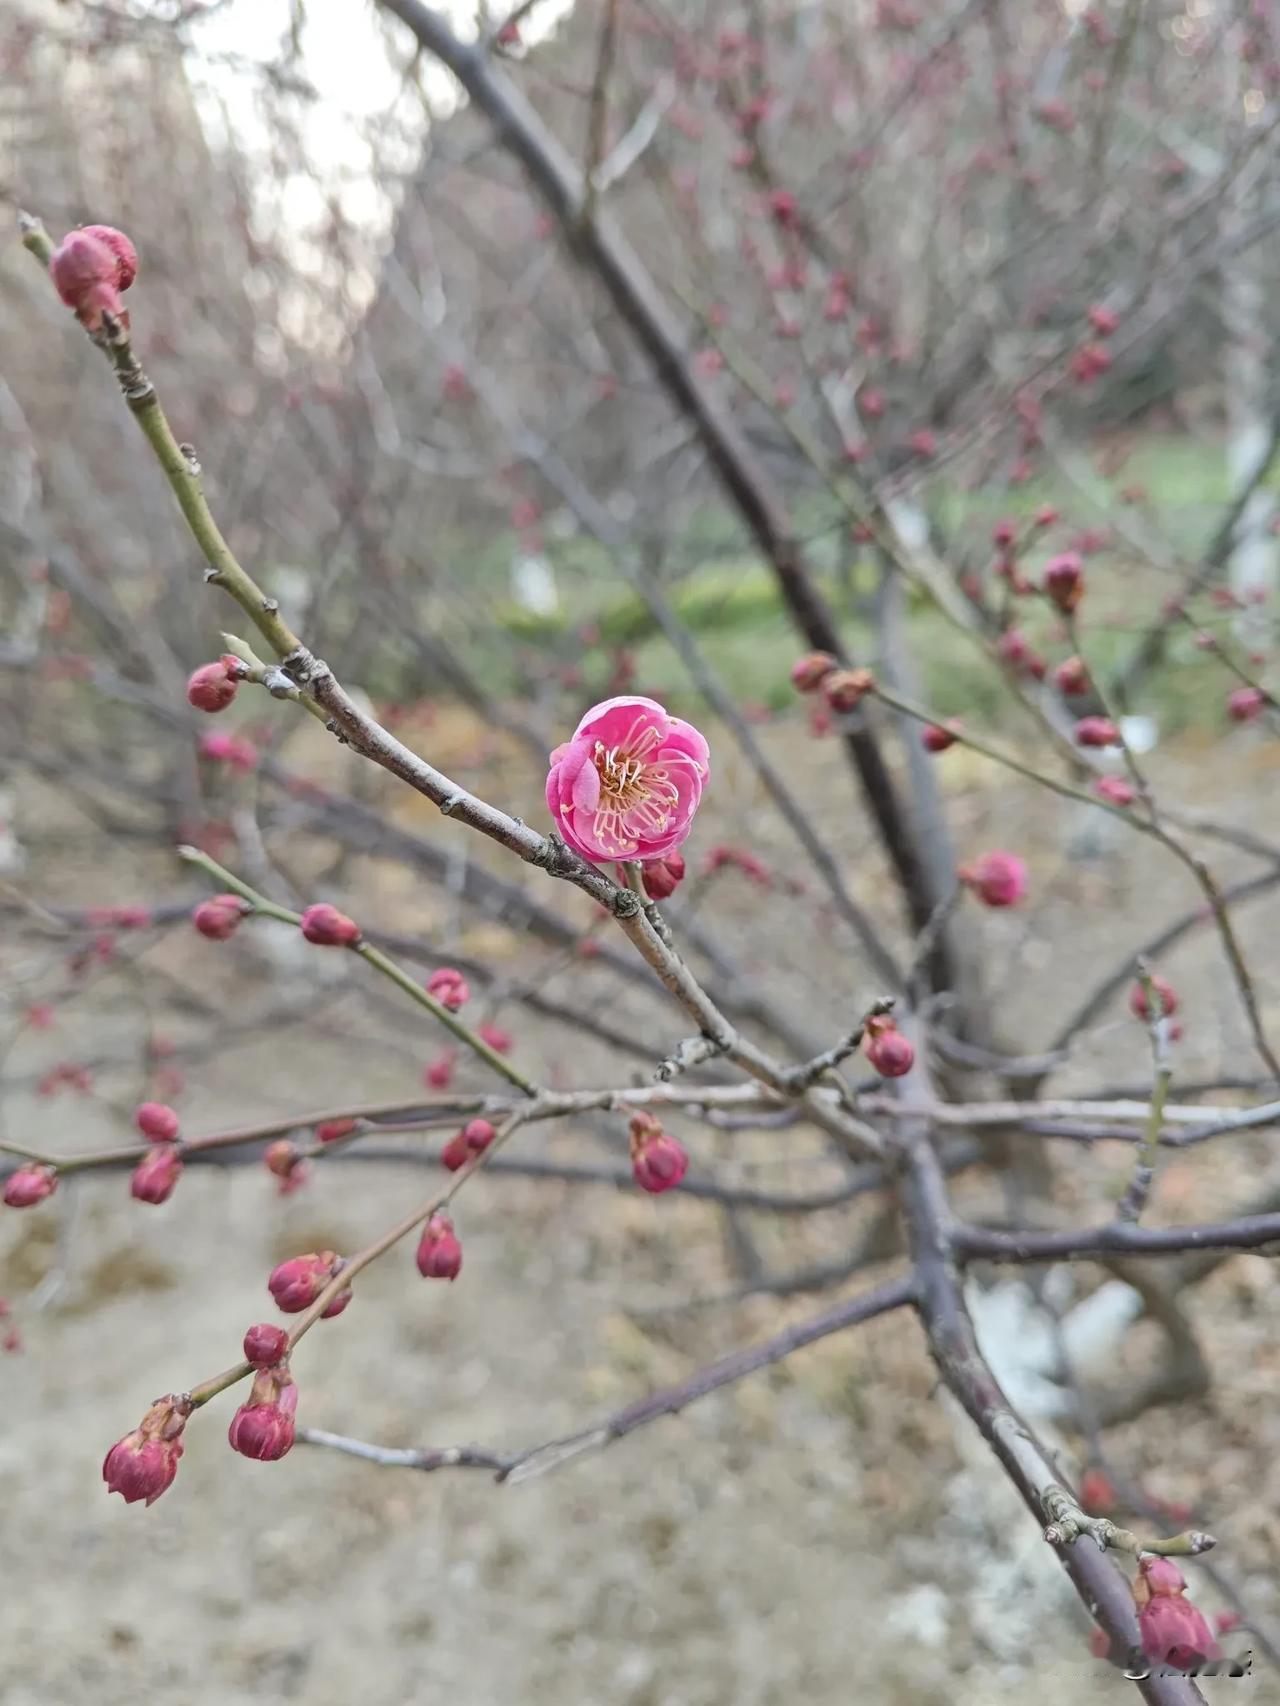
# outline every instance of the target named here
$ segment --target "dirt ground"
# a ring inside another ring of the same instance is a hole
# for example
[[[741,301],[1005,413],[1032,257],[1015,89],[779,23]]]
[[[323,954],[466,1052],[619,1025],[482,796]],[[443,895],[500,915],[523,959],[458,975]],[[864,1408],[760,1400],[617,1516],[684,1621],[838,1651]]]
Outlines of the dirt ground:
[[[175,1699],[380,1706],[429,1701],[697,1706],[1021,1701],[1047,1681],[1062,1698],[1127,1699],[1127,1685],[1087,1653],[1087,1623],[1053,1557],[964,1424],[938,1396],[913,1321],[897,1316],[814,1346],[786,1363],[554,1474],[502,1488],[481,1472],[410,1474],[300,1447],[277,1466],[246,1462],[225,1448],[226,1396],[193,1421],[177,1483],[150,1512],[104,1496],[101,1456],[157,1394],[189,1385],[233,1361],[244,1326],[271,1315],[264,1277],[276,1259],[315,1247],[356,1248],[424,1193],[424,1170],[411,1165],[319,1168],[307,1189],[281,1200],[260,1168],[190,1170],[165,1208],[133,1205],[120,1174],[68,1183],[47,1209],[0,1217],[0,1292],[15,1305],[26,1348],[0,1359],[0,1507],[6,1568],[0,1592],[0,1701],[6,1706],[150,1706]],[[348,1312],[309,1336],[296,1361],[304,1423],[391,1445],[526,1445],[571,1429],[821,1306],[802,1296],[663,1313],[661,1306],[721,1292],[737,1283],[719,1213],[690,1201],[506,1179],[469,1191],[458,1208],[466,1271],[452,1288],[421,1283],[405,1250],[372,1269]],[[1280,1619],[1274,1514],[1280,1494],[1278,1279],[1262,1257],[1225,1263],[1186,1300],[1215,1379],[1208,1399],[1151,1413],[1110,1435],[1118,1459],[1160,1496],[1190,1502],[1259,1619]],[[961,856],[1002,843],[1029,854],[1035,899],[1019,916],[983,915],[994,985],[1014,997],[1021,1048],[1042,1048],[1065,1004],[1194,893],[1142,843],[979,776],[959,753],[947,774]],[[185,1049],[199,1043],[201,1021],[173,1003],[170,977],[247,1010],[274,986],[298,994],[297,963],[250,945],[210,972],[207,947],[181,928],[146,951],[143,979],[102,979],[50,1033],[24,1033],[7,1058],[6,1130],[67,1151],[117,1140],[139,1091],[139,1013],[147,1008]],[[192,1065],[180,1105],[192,1133],[299,1108],[413,1094],[426,1046],[348,982],[322,986],[314,1020],[247,1037]],[[832,954],[830,923],[806,900],[803,926],[771,937],[749,884],[728,877],[700,908],[726,923],[740,967],[797,999],[826,1042],[842,1006],[867,992],[854,954]],[[1160,966],[1188,996],[1181,1076],[1254,1070],[1214,937],[1203,930]],[[49,902],[91,898],[119,902],[178,888],[179,876],[102,850],[72,825],[42,826],[25,891]],[[1244,730],[1209,767],[1190,749],[1162,758],[1183,799],[1280,836],[1271,751]],[[1211,1217],[1277,1179],[1270,1134],[1182,1154],[1162,1172],[1161,1213]],[[825,1176],[815,1141],[763,1132],[705,1141],[737,1175],[780,1186]],[[778,1272],[836,1253],[869,1224],[867,1207],[807,1222],[752,1220],[761,1255]],[[796,860],[732,757],[718,773],[716,817],[699,835],[751,842],[781,871]],[[863,864],[866,834],[842,826],[827,746],[785,747],[794,782],[833,830],[865,898],[881,879]],[[1060,1085],[1144,1082],[1143,1042],[1115,1010],[1101,1017]],[[1097,1213],[1125,1178],[1124,1151],[1062,1146],[1055,1155],[1061,1212]],[[510,1003],[520,1059],[589,1084],[606,1066],[595,1044],[559,1044]],[[1273,940],[1280,900],[1265,898],[1240,915],[1266,1013],[1280,1022]],[[105,1056],[91,1099],[34,1093],[48,1064],[74,1054]],[[414,882],[361,865],[349,872],[403,921]],[[556,1155],[602,1156],[593,1134],[553,1129],[527,1141]],[[1160,1348],[1146,1325],[1127,1337],[1114,1379],[1140,1372]],[[9,936],[3,965],[26,990],[35,952]],[[438,897],[402,924],[450,938]],[[1239,1698],[1280,1699],[1275,1673],[1261,1670]],[[966,1207],[999,1204],[977,1180],[959,1186]],[[1225,849],[1214,857],[1228,877],[1256,866]],[[1189,1569],[1202,1604],[1224,1603],[1212,1585]],[[496,934],[452,937],[497,951]]]

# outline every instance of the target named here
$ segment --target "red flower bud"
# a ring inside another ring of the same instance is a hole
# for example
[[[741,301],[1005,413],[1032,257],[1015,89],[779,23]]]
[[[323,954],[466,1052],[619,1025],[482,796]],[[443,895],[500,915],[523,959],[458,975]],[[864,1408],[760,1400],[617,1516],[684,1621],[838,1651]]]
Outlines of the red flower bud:
[[[1109,1476],[1100,1468],[1088,1468],[1082,1476],[1080,1483],[1080,1500],[1082,1508],[1091,1516],[1109,1516],[1117,1509],[1119,1502],[1118,1494]]]
[[[248,1402],[237,1410],[229,1426],[228,1438],[232,1448],[242,1455],[258,1461],[276,1461],[288,1453],[295,1441],[295,1415],[297,1404],[297,1388],[287,1370],[279,1367],[260,1371],[255,1377]]]
[[[114,1445],[105,1456],[102,1474],[110,1492],[119,1492],[127,1504],[143,1500],[149,1507],[172,1484],[183,1449],[181,1435],[191,1408],[189,1400],[176,1394],[157,1400],[149,1409],[137,1428]]]
[[[318,945],[350,947],[358,944],[361,938],[360,929],[354,921],[327,903],[318,903],[308,907],[301,916],[300,927],[303,935],[309,942]]]
[[[1073,733],[1076,744],[1086,748],[1101,748],[1120,744],[1120,735],[1116,724],[1106,717],[1098,716],[1087,716],[1077,721]]]
[[[263,1160],[267,1170],[280,1179],[288,1179],[302,1158],[297,1147],[292,1141],[283,1138],[274,1141],[268,1145],[263,1154]]]
[[[496,1053],[505,1054],[509,1052],[513,1044],[513,1036],[502,1027],[492,1023],[485,1023],[476,1027],[476,1035]]]
[[[496,1134],[493,1126],[487,1119],[477,1118],[467,1123],[459,1133],[446,1144],[441,1156],[442,1163],[449,1171],[457,1171],[474,1155],[481,1153],[488,1147]]]
[[[1059,518],[1059,511],[1052,506],[1046,505],[1037,510],[1033,518],[1034,524],[1037,528],[1046,529],[1056,523]]]
[[[235,698],[238,688],[238,682],[230,676],[221,660],[199,666],[189,677],[186,690],[187,701],[194,707],[208,713],[215,713],[224,710]]]
[[[1085,590],[1085,580],[1082,560],[1076,552],[1068,552],[1050,560],[1044,571],[1044,590],[1052,602],[1064,613],[1070,613],[1078,607]]]
[[[1228,713],[1232,720],[1243,723],[1251,721],[1260,715],[1267,705],[1266,695],[1259,689],[1251,687],[1240,687],[1230,693],[1226,701]]]
[[[867,1059],[876,1072],[885,1077],[899,1077],[909,1072],[914,1064],[915,1052],[912,1043],[896,1029],[886,1029],[874,1034],[869,1032],[864,1046]]]
[[[455,1279],[462,1266],[462,1249],[451,1222],[446,1215],[433,1214],[424,1228],[416,1252],[416,1262],[420,1274],[427,1278]]]
[[[1112,310],[1100,305],[1093,305],[1088,309],[1087,316],[1091,326],[1099,336],[1106,337],[1115,332],[1119,324],[1119,318]]]
[[[352,1117],[320,1122],[313,1130],[317,1142],[324,1144],[336,1142],[350,1135],[357,1129],[358,1121]]]
[[[35,1205],[53,1194],[57,1187],[58,1179],[56,1171],[51,1167],[38,1164],[29,1164],[16,1169],[5,1182],[2,1201],[8,1206],[21,1208]]]
[[[1115,776],[1105,776],[1095,780],[1092,785],[1093,791],[1098,797],[1117,807],[1127,807],[1133,804],[1137,797],[1137,790],[1123,778]]]
[[[285,1313],[298,1313],[309,1307],[332,1278],[341,1271],[344,1262],[335,1252],[325,1251],[296,1257],[279,1264],[269,1276],[268,1287],[278,1307]],[[351,1300],[352,1292],[349,1287],[338,1294],[324,1311],[324,1318],[331,1318],[342,1312]]]
[[[1222,1656],[1222,1651],[1202,1612],[1185,1597],[1186,1584],[1179,1569],[1170,1559],[1143,1554],[1139,1559],[1139,1576],[1133,1587],[1143,1651],[1153,1663],[1184,1671]]]
[[[439,1090],[447,1088],[452,1080],[455,1067],[455,1052],[451,1049],[444,1049],[428,1063],[423,1073],[424,1082],[427,1087]]]
[[[223,941],[229,939],[250,909],[241,897],[229,893],[214,896],[198,904],[192,913],[192,920],[198,932],[209,939]]]
[[[439,967],[431,975],[426,985],[427,992],[449,1011],[456,1012],[470,1000],[470,989],[462,972],[450,967]]]
[[[1017,522],[1009,519],[1005,519],[998,522],[993,529],[992,537],[994,545],[999,549],[1004,550],[1015,542],[1018,532]]]
[[[958,873],[959,880],[974,891],[985,904],[995,909],[1016,905],[1025,895],[1027,888],[1027,870],[1024,862],[1017,856],[1001,851],[994,851],[983,855],[971,865],[963,866]]]
[[[1073,656],[1058,665],[1054,672],[1054,681],[1060,692],[1069,697],[1082,696],[1090,690],[1090,683],[1087,670],[1082,660],[1078,657]]]
[[[929,725],[924,729],[921,739],[924,750],[934,754],[939,754],[949,749],[957,740],[959,724],[953,720],[949,725]]]
[[[682,881],[686,873],[685,861],[680,853],[674,852],[661,859],[646,862],[642,868],[642,881],[649,899],[656,902],[669,898]]]
[[[145,1102],[136,1109],[135,1122],[139,1131],[152,1142],[170,1142],[177,1137],[180,1126],[179,1116],[173,1108],[159,1102]]]
[[[282,1361],[288,1350],[288,1336],[284,1329],[268,1322],[251,1326],[244,1335],[243,1348],[245,1359],[254,1367],[260,1369],[273,1367]]]
[[[1179,997],[1165,978],[1152,974],[1149,981],[1160,999],[1163,1017],[1172,1016],[1179,1008]],[[1130,992],[1129,1007],[1134,1016],[1144,1021],[1150,1017],[1151,1010],[1146,990],[1141,982],[1135,982]]]
[[[630,1125],[630,1150],[634,1177],[641,1188],[652,1194],[659,1194],[680,1184],[687,1170],[689,1161],[688,1154],[678,1140],[663,1130],[657,1117],[642,1111],[633,1116]]]
[[[100,330],[104,311],[127,320],[120,296],[133,282],[137,269],[137,257],[133,245],[124,234],[108,226],[95,225],[68,232],[51,257],[49,269],[59,295],[65,304],[75,310],[77,317],[90,332]]]
[[[822,690],[827,703],[835,712],[851,712],[876,685],[875,678],[870,669],[860,668],[855,670],[838,669],[827,675],[822,683]]]
[[[137,1200],[153,1205],[163,1204],[170,1197],[183,1170],[183,1165],[176,1144],[161,1143],[147,1154],[138,1164],[131,1177],[131,1195]]]

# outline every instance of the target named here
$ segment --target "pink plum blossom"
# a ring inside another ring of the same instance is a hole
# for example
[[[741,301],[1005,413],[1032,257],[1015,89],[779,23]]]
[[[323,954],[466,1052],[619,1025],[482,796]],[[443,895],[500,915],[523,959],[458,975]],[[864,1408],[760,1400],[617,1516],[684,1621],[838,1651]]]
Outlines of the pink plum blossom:
[[[596,863],[630,860],[645,862],[664,859],[686,839],[709,774],[709,748],[700,732],[647,697],[628,695],[604,700],[586,713],[571,739],[552,752],[545,798],[564,842],[584,857]]]

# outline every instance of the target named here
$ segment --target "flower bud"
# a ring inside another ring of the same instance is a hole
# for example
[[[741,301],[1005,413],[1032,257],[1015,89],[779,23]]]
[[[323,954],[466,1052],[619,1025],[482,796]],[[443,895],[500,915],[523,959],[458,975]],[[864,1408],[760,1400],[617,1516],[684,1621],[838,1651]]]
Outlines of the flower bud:
[[[137,1200],[153,1205],[163,1204],[170,1197],[183,1170],[183,1164],[176,1144],[160,1143],[138,1163],[131,1177],[130,1194]]]
[[[1120,735],[1116,725],[1110,719],[1100,716],[1088,716],[1078,720],[1075,725],[1073,734],[1076,745],[1087,748],[1101,748],[1120,744]]]
[[[256,1369],[275,1367],[286,1356],[288,1349],[288,1336],[284,1329],[269,1323],[260,1323],[249,1328],[244,1336],[243,1347],[245,1359]]]
[[[58,1177],[54,1168],[38,1164],[27,1164],[15,1170],[4,1183],[3,1201],[7,1206],[21,1208],[35,1205],[53,1194],[57,1187]]]
[[[353,1118],[343,1118],[321,1122],[314,1127],[314,1134],[317,1142],[321,1144],[334,1143],[352,1134],[358,1128],[358,1121]]]
[[[316,945],[351,947],[359,943],[361,935],[358,925],[351,919],[327,903],[318,903],[308,907],[301,916],[300,925],[303,936],[310,942]]]
[[[1097,796],[1112,805],[1123,808],[1132,805],[1138,796],[1136,790],[1126,779],[1116,776],[1105,776],[1096,779],[1092,785],[1093,791]]]
[[[1013,545],[1017,538],[1018,530],[1017,523],[1010,519],[1003,519],[994,526],[992,534],[993,544],[1002,551]]]
[[[152,1142],[171,1142],[177,1137],[180,1126],[179,1116],[173,1108],[159,1102],[145,1102],[136,1109],[135,1123],[142,1135]]]
[[[914,1064],[915,1052],[912,1043],[896,1029],[882,1029],[875,1033],[869,1031],[864,1047],[867,1058],[874,1070],[882,1076],[891,1078],[902,1076],[909,1072]]]
[[[269,1143],[263,1154],[263,1161],[268,1171],[282,1180],[290,1176],[301,1160],[301,1156],[297,1147],[292,1141],[282,1138]]]
[[[1119,324],[1119,317],[1113,310],[1101,305],[1092,305],[1087,312],[1087,317],[1094,331],[1101,337],[1106,337],[1115,332]]]
[[[487,1022],[476,1027],[476,1034],[490,1049],[499,1054],[508,1054],[513,1044],[513,1038],[510,1032],[495,1023]]]
[[[433,1089],[442,1090],[448,1087],[453,1078],[456,1058],[454,1050],[446,1048],[431,1060],[424,1069],[423,1078],[426,1086]]]
[[[1169,983],[1158,975],[1152,974],[1149,980],[1161,1002],[1163,1018],[1172,1016],[1179,1008],[1179,998]],[[1144,984],[1139,981],[1132,986],[1129,999],[1129,1007],[1134,1016],[1145,1021],[1151,1016],[1151,1007]]]
[[[229,1426],[228,1438],[232,1448],[242,1455],[258,1461],[275,1461],[287,1454],[295,1442],[295,1415],[297,1404],[297,1388],[286,1367],[261,1369],[255,1377],[248,1402],[237,1410]]]
[[[646,862],[642,867],[642,880],[648,899],[657,902],[669,898],[682,881],[686,873],[685,861],[680,853],[674,852],[661,859]]]
[[[278,1307],[284,1313],[298,1313],[308,1308],[345,1264],[335,1252],[325,1251],[296,1257],[279,1264],[269,1276],[268,1287]],[[324,1318],[331,1318],[342,1312],[351,1300],[352,1292],[349,1287],[337,1295],[324,1312]]]
[[[795,661],[790,672],[791,683],[800,693],[809,693],[818,689],[826,678],[837,666],[835,658],[827,652],[816,651],[805,655]]]
[[[1067,552],[1051,559],[1045,567],[1043,584],[1046,594],[1061,612],[1069,614],[1077,608],[1084,594],[1085,582],[1082,559],[1077,552]]]
[[[456,1012],[470,1000],[470,991],[466,979],[460,971],[450,967],[438,967],[431,975],[426,984],[427,992],[450,1012]]]
[[[1118,1507],[1119,1499],[1113,1483],[1104,1470],[1093,1467],[1086,1470],[1080,1480],[1079,1492],[1081,1507],[1090,1515],[1097,1517],[1112,1515]]]
[[[201,665],[189,677],[186,690],[187,701],[194,707],[208,713],[220,712],[232,703],[238,690],[238,682],[230,676],[221,660]]]
[[[925,750],[934,754],[939,754],[949,749],[957,741],[959,724],[953,720],[949,725],[927,725],[922,734],[921,741]]]
[[[1245,686],[1236,689],[1229,694],[1226,701],[1228,713],[1232,720],[1243,723],[1254,720],[1265,709],[1267,702],[1266,696],[1260,689]]]
[[[1090,690],[1090,681],[1086,667],[1079,657],[1073,656],[1058,665],[1054,671],[1054,681],[1060,692],[1067,697],[1081,697]]]
[[[102,1474],[110,1492],[119,1492],[127,1504],[143,1500],[148,1507],[172,1484],[183,1449],[181,1434],[191,1410],[190,1400],[184,1396],[170,1395],[157,1401],[150,1407],[137,1428],[114,1445],[105,1456]]]
[[[449,1171],[458,1171],[472,1156],[484,1152],[497,1134],[492,1124],[487,1119],[477,1118],[468,1122],[457,1135],[446,1144],[441,1156],[442,1163]]]
[[[419,1272],[424,1278],[443,1278],[451,1281],[457,1277],[462,1265],[462,1249],[449,1218],[442,1214],[433,1214],[424,1228],[416,1252],[416,1261]]]
[[[1153,1663],[1184,1671],[1221,1657],[1222,1651],[1202,1612],[1185,1597],[1186,1583],[1179,1569],[1170,1559],[1144,1554],[1139,1557],[1139,1576],[1133,1587],[1143,1652]]]
[[[198,904],[192,913],[192,920],[198,932],[210,940],[225,941],[231,937],[250,909],[241,897],[228,893],[214,896]]]
[[[1025,895],[1027,888],[1027,870],[1024,861],[1015,855],[1001,851],[994,851],[983,855],[972,864],[961,867],[958,873],[959,880],[974,891],[984,904],[994,908],[1010,907],[1017,904]]]
[[[827,675],[822,684],[822,690],[827,703],[834,712],[843,713],[851,712],[876,685],[874,674],[868,668],[852,669],[838,669]]]
[[[654,1115],[641,1111],[634,1115],[630,1123],[630,1150],[634,1177],[641,1188],[652,1194],[659,1194],[680,1184],[688,1168],[689,1156],[679,1141],[663,1130],[659,1121]]]
[[[120,298],[136,277],[137,257],[133,245],[125,235],[112,227],[94,225],[68,232],[52,255],[49,265],[50,274],[60,297],[89,331],[96,332],[101,328],[104,311],[128,320]]]

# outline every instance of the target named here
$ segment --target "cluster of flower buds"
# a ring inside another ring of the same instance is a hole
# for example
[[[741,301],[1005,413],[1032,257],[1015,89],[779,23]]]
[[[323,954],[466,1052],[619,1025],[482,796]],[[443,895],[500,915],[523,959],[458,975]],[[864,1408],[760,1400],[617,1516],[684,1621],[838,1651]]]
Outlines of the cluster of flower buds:
[[[828,675],[837,668],[837,660],[828,652],[814,651],[801,657],[792,666],[790,676],[792,684],[798,692],[807,694],[818,690]]]
[[[440,1278],[452,1281],[457,1277],[462,1265],[462,1249],[449,1216],[437,1212],[429,1218],[422,1232],[416,1251],[416,1263],[419,1273],[425,1278]]]
[[[90,225],[68,232],[52,254],[48,269],[61,300],[74,311],[81,324],[92,333],[102,329],[104,312],[128,324],[128,316],[120,298],[137,276],[138,258],[133,244],[124,233],[106,225]]]
[[[425,986],[428,993],[441,1005],[451,1012],[459,1011],[470,999],[470,990],[463,973],[451,967],[438,967],[431,975]]]
[[[154,1402],[136,1429],[112,1446],[106,1455],[102,1472],[109,1491],[120,1493],[126,1503],[144,1501],[148,1507],[172,1485],[183,1450],[181,1435],[193,1406],[184,1395],[171,1394]]]
[[[358,946],[361,940],[361,933],[357,924],[350,918],[328,903],[316,903],[305,909],[300,920],[300,929],[305,939],[315,945],[347,947]]]
[[[664,1130],[658,1117],[645,1110],[639,1110],[632,1116],[629,1127],[632,1168],[636,1183],[648,1193],[659,1194],[677,1186],[685,1176],[689,1161],[688,1154],[678,1140]]]
[[[223,893],[209,898],[199,903],[193,911],[192,921],[197,931],[210,940],[225,941],[231,937],[251,908],[240,896],[230,893]]]
[[[446,1169],[452,1172],[460,1170],[473,1156],[483,1153],[490,1145],[496,1134],[494,1126],[485,1118],[475,1118],[468,1122],[444,1147],[441,1153],[441,1162]]]
[[[171,1196],[182,1173],[183,1166],[177,1141],[180,1127],[179,1116],[173,1108],[159,1102],[145,1102],[136,1109],[135,1123],[139,1131],[154,1146],[137,1165],[131,1177],[131,1194],[137,1200],[153,1205],[163,1204]]]
[[[281,1263],[272,1272],[268,1280],[268,1288],[278,1308],[285,1313],[298,1313],[310,1307],[333,1278],[340,1274],[345,1264],[342,1258],[333,1251],[306,1253]],[[348,1306],[353,1294],[349,1286],[337,1293],[323,1312],[323,1319],[334,1318]]]
[[[220,658],[197,668],[188,679],[186,694],[188,702],[195,708],[210,714],[223,711],[234,701],[241,680],[247,674],[247,665],[233,654],[223,654]]]
[[[966,886],[986,905],[993,908],[1007,908],[1018,904],[1026,894],[1028,885],[1027,869],[1023,860],[1017,856],[1003,851],[993,851],[982,855],[970,864],[961,867],[957,874],[960,881]]]
[[[874,1014],[865,1021],[862,1046],[869,1063],[880,1076],[892,1078],[903,1076],[910,1071],[914,1063],[915,1053],[913,1045],[897,1028],[892,1014]]]

